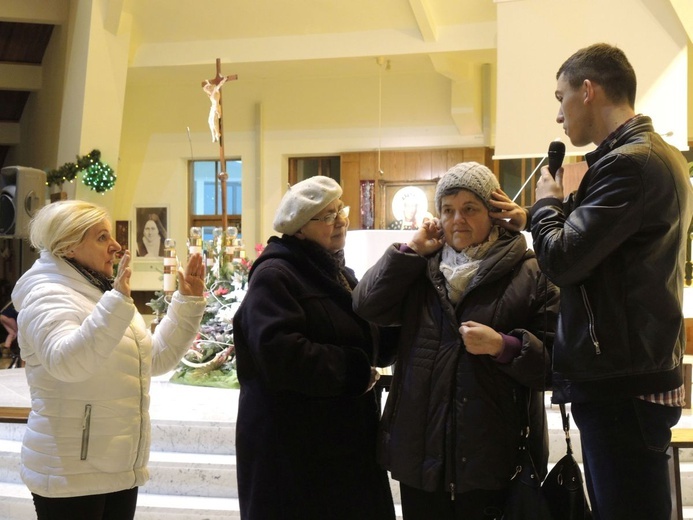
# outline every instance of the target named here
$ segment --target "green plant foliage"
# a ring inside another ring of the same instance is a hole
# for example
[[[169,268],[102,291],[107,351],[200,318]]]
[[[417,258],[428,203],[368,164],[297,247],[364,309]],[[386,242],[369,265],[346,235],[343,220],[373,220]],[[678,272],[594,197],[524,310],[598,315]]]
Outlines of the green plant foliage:
[[[232,321],[234,314],[246,292],[251,262],[244,259],[237,258],[232,261],[225,261],[219,241],[214,252],[207,252],[215,257],[214,263],[206,276],[206,299],[207,303],[198,335],[190,349],[184,356],[170,379],[172,383],[228,388],[239,388],[235,367],[236,363],[233,341]],[[166,312],[168,304],[162,292],[157,292],[156,297],[147,303],[158,317]]]

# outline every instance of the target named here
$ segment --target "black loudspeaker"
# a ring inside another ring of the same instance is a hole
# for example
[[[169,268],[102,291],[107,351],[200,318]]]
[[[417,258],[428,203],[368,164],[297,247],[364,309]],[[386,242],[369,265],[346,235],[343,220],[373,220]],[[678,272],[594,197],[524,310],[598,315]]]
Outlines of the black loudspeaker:
[[[18,238],[28,238],[28,228],[30,220],[34,215],[45,203],[46,184],[46,172],[34,168],[18,166],[11,166],[0,169],[0,235]]]

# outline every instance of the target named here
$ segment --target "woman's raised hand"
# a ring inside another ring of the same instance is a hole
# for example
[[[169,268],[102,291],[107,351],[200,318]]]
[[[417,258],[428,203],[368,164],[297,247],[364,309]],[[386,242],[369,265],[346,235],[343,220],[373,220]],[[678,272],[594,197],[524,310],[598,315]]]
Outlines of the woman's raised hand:
[[[201,253],[195,253],[190,258],[184,272],[180,267],[178,273],[178,290],[182,295],[191,296],[203,296],[205,289],[205,266]]]
[[[129,250],[125,250],[125,251],[119,262],[117,273],[113,282],[113,288],[122,294],[128,297],[131,297],[130,281],[132,270],[130,265],[131,257]]]

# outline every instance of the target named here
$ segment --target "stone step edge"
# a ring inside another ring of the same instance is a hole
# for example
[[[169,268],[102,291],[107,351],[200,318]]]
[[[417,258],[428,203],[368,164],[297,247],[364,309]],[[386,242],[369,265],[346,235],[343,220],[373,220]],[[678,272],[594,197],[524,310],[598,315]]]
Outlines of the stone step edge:
[[[209,468],[216,466],[220,467],[231,466],[235,468],[236,464],[236,455],[196,453],[164,451],[154,450],[150,452],[150,463],[188,466],[192,464],[199,465],[203,465]],[[13,441],[0,439],[0,454],[5,453],[15,454],[19,455],[21,448],[21,441]],[[690,473],[693,473],[693,461],[689,461],[687,457],[680,457],[680,471],[682,475]],[[557,458],[548,462],[549,470],[565,453],[555,454]],[[578,458],[578,460],[582,469],[582,463]]]
[[[173,511],[193,510],[198,514],[205,510],[212,512],[239,512],[239,503],[238,498],[188,497],[173,495],[157,495],[145,493],[141,490],[138,496],[138,511],[155,510],[163,514],[166,510]],[[31,494],[23,484],[0,483],[0,502],[7,498],[25,501],[31,501]],[[683,519],[693,519],[693,506],[683,506]],[[397,518],[401,518],[401,504],[395,504]]]
[[[204,510],[215,511],[239,511],[238,498],[202,497],[196,497],[172,495],[167,495],[147,494],[143,486],[138,495],[137,510],[152,509],[163,511],[167,509],[174,510],[194,510],[197,512]],[[31,494],[24,484],[0,483],[0,500],[7,498],[32,501]]]
[[[226,466],[230,465],[235,467],[236,463],[236,455],[194,453],[163,451],[150,451],[150,462],[159,462],[173,464],[179,464],[187,466],[191,464],[211,466]],[[21,441],[12,441],[0,439],[0,454],[5,453],[15,454],[19,455],[21,448]]]

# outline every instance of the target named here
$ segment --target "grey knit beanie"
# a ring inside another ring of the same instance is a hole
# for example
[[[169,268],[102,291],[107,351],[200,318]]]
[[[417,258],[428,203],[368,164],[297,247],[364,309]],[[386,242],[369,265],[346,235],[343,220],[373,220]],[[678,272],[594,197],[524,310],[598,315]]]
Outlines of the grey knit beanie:
[[[491,193],[500,187],[499,183],[492,171],[485,166],[475,162],[467,162],[457,164],[449,169],[438,182],[435,194],[435,207],[440,216],[441,204],[441,200],[443,196],[455,193],[461,189],[469,190],[480,198],[488,208],[492,208],[488,202],[491,197]]]
[[[325,176],[317,175],[301,181],[290,187],[284,195],[276,212],[273,224],[274,231],[293,236],[317,214],[328,205],[342,195],[342,188],[334,179]]]

